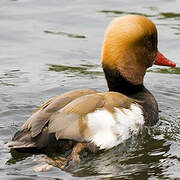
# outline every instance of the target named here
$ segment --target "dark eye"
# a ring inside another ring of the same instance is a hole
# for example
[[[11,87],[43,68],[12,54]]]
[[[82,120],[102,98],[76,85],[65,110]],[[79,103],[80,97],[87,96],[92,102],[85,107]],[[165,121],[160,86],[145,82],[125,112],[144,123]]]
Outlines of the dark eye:
[[[155,48],[156,43],[155,42],[155,38],[153,34],[149,35],[148,34],[146,41],[146,46],[149,51],[153,51]]]
[[[152,41],[148,41],[147,44],[148,47],[152,47]]]

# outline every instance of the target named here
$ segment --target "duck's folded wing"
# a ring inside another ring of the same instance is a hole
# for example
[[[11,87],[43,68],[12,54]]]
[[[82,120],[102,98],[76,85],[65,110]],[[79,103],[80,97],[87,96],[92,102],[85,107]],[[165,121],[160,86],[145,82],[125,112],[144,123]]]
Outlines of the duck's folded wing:
[[[49,121],[51,116],[55,114],[57,111],[61,109],[75,99],[82,96],[89,94],[93,94],[99,92],[97,91],[88,89],[84,89],[82,90],[77,90],[66,93],[65,93],[50,100],[44,104],[36,110],[35,110],[22,127],[21,130],[16,133],[13,138],[12,141],[7,144],[8,147],[13,148],[22,148],[23,146],[28,147],[32,147],[36,146],[36,142],[34,142],[34,138],[35,138],[41,134],[46,134],[47,128],[45,128]]]
[[[84,89],[82,90],[78,90],[69,92],[56,97],[52,99],[43,105],[36,111],[35,111],[25,123],[22,127],[22,129],[27,129],[31,131],[31,136],[34,137],[38,135],[42,130],[42,129],[48,122],[50,117],[59,110],[77,98],[88,94],[92,94],[97,93],[97,91],[88,89]]]

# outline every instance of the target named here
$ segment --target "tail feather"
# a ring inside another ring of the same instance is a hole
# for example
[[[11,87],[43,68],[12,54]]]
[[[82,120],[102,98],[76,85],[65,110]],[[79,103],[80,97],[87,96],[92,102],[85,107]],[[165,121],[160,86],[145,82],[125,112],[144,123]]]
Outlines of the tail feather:
[[[58,145],[58,141],[56,140],[55,135],[54,133],[49,133],[47,127],[45,127],[39,135],[33,138],[32,138],[30,130],[26,129],[21,130],[15,133],[14,138],[13,136],[12,141],[8,142],[5,146],[9,149],[18,149],[18,150],[22,149],[26,150],[31,149],[38,149],[38,150],[46,148],[49,146],[53,146],[53,147]]]
[[[36,145],[34,141],[33,143],[30,133],[30,131],[26,130],[21,130],[23,131],[19,130],[21,131],[16,132],[13,138],[12,137],[12,141],[8,142],[5,146],[9,149],[16,149],[25,148],[25,149],[27,148],[36,147]]]
[[[16,149],[25,148],[36,147],[36,144],[33,142],[27,142],[15,141],[11,141],[6,144],[4,145],[9,149]]]

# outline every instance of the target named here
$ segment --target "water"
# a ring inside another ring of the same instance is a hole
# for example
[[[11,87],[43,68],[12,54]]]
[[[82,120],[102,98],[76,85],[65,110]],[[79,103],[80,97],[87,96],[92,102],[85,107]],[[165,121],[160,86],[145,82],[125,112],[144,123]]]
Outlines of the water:
[[[1,64],[0,69],[0,178],[3,179],[139,179],[171,179],[180,178],[180,84],[180,60],[179,56],[180,38],[180,2],[177,0],[151,0],[145,1],[139,0],[135,1],[129,0],[125,1],[113,0],[92,1],[84,0],[50,0],[0,0],[0,60]],[[104,91],[107,90],[106,84],[100,64],[101,48],[105,29],[110,21],[115,17],[126,15],[127,14],[143,14],[149,17],[157,26],[159,34],[159,49],[168,57],[177,63],[177,69],[171,69],[163,68],[159,69],[155,66],[146,74],[145,83],[146,87],[153,93],[159,103],[160,111],[160,121],[155,127],[139,136],[132,139],[123,144],[108,151],[95,154],[90,153],[83,155],[81,163],[69,172],[61,171],[58,167],[46,172],[37,173],[33,170],[39,165],[33,161],[34,157],[43,155],[12,154],[4,147],[4,143],[10,140],[12,136],[20,127],[35,108],[50,98],[70,90],[84,88],[91,88]]]

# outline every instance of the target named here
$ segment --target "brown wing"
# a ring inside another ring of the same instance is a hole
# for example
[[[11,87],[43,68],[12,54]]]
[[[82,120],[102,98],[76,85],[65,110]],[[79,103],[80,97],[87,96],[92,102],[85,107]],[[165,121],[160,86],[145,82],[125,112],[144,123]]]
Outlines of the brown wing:
[[[49,120],[50,117],[56,112],[68,104],[75,99],[81,96],[83,96],[89,94],[97,93],[97,91],[88,89],[83,89],[85,90],[78,90],[69,92],[56,97],[50,100],[43,105],[31,115],[22,127],[22,130],[27,129],[31,131],[31,136],[34,137],[38,135],[42,130],[42,129],[46,124]]]
[[[16,133],[13,138],[12,141],[7,144],[7,147],[12,148],[19,148],[34,147],[38,144],[42,144],[39,146],[44,146],[42,145],[47,143],[49,142],[45,142],[48,138],[48,133],[46,125],[50,119],[51,116],[55,114],[59,110],[75,99],[82,96],[89,94],[97,93],[98,91],[87,89],[83,89],[85,90],[78,90],[65,93],[50,100],[36,110],[35,110],[22,127],[21,130]],[[68,118],[71,119],[68,123],[72,122],[73,118]],[[35,141],[39,141],[40,142],[35,142]],[[39,136],[38,137],[38,138],[35,137]]]

